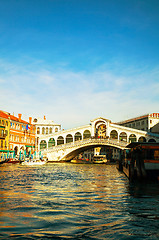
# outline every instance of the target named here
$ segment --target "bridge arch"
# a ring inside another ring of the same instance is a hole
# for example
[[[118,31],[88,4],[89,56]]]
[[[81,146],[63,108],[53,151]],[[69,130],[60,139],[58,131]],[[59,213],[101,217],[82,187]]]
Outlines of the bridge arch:
[[[83,139],[90,138],[91,136],[91,132],[89,130],[85,130],[83,134]]]
[[[74,141],[77,141],[82,140],[82,134],[80,132],[76,132],[74,136]]]
[[[146,138],[144,136],[140,136],[142,137],[139,137],[138,142],[146,142]]]
[[[61,160],[69,161],[74,158],[79,154],[84,151],[88,150],[92,148],[100,147],[104,146],[111,147],[118,149],[122,149],[120,147],[107,144],[103,145],[102,146],[99,142],[99,144],[92,144],[85,146],[80,146],[77,148],[62,156]]]
[[[137,140],[137,138],[135,134],[130,134],[129,138],[129,142],[136,142]]]
[[[127,134],[125,132],[121,132],[119,135],[119,139],[120,141],[124,141],[127,142]]]
[[[73,136],[71,134],[67,134],[66,139],[66,143],[74,142],[73,141]]]
[[[112,130],[110,133],[110,139],[118,139],[118,132],[116,130]]]
[[[156,140],[152,138],[147,141],[149,142],[156,142]]]
[[[59,136],[57,139],[57,145],[65,144],[64,143],[64,137],[63,136]]]

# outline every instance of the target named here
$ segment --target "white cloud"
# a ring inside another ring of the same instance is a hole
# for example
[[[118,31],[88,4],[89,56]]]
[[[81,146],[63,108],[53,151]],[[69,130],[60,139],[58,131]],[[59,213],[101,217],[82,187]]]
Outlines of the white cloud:
[[[154,111],[158,111],[159,89],[158,76],[159,68],[151,69],[138,70],[130,68],[126,71],[126,69],[118,74],[117,71],[109,70],[97,69],[93,72],[79,72],[63,69],[53,70],[43,67],[35,68],[36,71],[29,66],[20,67],[5,63],[1,59],[0,64],[0,69],[3,68],[3,72],[0,76],[0,82],[1,98],[0,109],[1,109],[18,114],[20,112],[24,115],[36,117],[46,115],[48,119],[51,119],[58,123],[62,124],[64,128],[70,128],[75,126],[79,126],[84,124],[88,124],[91,119],[101,116],[108,118],[113,121],[117,121]]]

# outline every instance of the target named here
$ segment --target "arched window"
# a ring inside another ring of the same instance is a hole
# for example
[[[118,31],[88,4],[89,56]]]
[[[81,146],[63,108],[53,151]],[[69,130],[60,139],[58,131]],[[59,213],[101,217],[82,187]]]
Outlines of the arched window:
[[[55,146],[55,139],[54,138],[50,138],[48,144],[48,148]]]
[[[55,131],[56,132],[58,132],[58,128],[56,126]]]
[[[64,138],[61,136],[59,136],[57,140],[57,145],[65,144],[64,143]]]
[[[44,149],[47,148],[47,144],[45,140],[42,140],[40,143],[40,149]]]
[[[1,140],[1,147],[3,150],[3,140]]]
[[[123,133],[120,133],[119,138],[120,141],[125,141],[126,143],[127,139],[127,134],[125,132],[121,132]]]
[[[138,139],[138,142],[146,142],[146,138],[142,136]]]
[[[48,127],[46,127],[46,134],[48,134]]]
[[[118,134],[116,130],[112,130],[110,134],[110,139],[118,139]]]
[[[75,137],[74,135],[74,139],[75,141],[82,140],[82,136],[80,132],[76,132]]]
[[[91,137],[91,134],[89,130],[85,130],[83,134],[83,139],[86,139]]]
[[[50,126],[49,133],[50,134],[52,134],[52,128]]]
[[[70,134],[69,133],[66,137],[66,143],[73,142],[73,136]]]
[[[45,128],[43,126],[42,130],[42,134],[45,134]]]
[[[129,142],[136,142],[137,139],[135,134],[131,134],[129,137]]]
[[[37,127],[37,134],[40,134],[40,127]]]

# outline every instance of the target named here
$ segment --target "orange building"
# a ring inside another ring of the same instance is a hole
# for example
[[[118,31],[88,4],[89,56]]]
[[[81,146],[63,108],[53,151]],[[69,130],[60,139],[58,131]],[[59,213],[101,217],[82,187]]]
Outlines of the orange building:
[[[32,153],[34,153],[35,147],[35,126],[31,124],[32,119],[30,116],[29,121],[29,122],[22,120],[22,114],[18,114],[18,118],[13,115],[10,115],[9,113],[10,123],[10,137],[9,146],[10,150],[14,150],[16,156],[17,155],[22,154],[29,155]]]
[[[22,154],[29,155],[34,153],[35,149],[35,126],[31,124],[32,118],[30,117],[28,122],[24,120],[22,120],[22,114],[18,114],[18,117],[14,117],[16,116],[9,114],[11,113],[3,112],[8,116],[9,124],[10,122],[9,137],[9,149],[10,151],[14,151],[14,155],[16,155],[18,156]]]

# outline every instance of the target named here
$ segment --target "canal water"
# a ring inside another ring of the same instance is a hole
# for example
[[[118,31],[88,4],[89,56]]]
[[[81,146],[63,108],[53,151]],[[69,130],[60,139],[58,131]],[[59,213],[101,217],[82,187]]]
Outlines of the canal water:
[[[159,184],[154,183],[140,184],[130,184],[124,174],[119,172],[114,165],[108,165],[78,164],[58,163],[56,164],[47,164],[43,166],[32,167],[19,165],[0,165],[0,239],[56,239],[60,240],[65,239],[80,239],[84,240],[99,239],[148,239],[155,240],[159,239]]]

